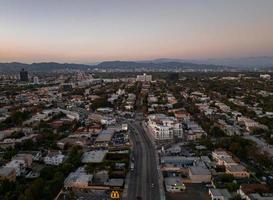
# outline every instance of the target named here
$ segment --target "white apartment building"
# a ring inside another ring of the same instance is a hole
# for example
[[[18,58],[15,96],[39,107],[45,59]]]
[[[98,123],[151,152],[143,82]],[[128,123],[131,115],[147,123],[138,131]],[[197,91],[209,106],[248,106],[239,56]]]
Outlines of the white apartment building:
[[[5,167],[7,167],[15,169],[16,175],[16,176],[20,176],[24,173],[27,166],[27,163],[23,160],[19,159],[21,160],[12,160],[8,163],[7,163]]]
[[[146,73],[142,74],[144,75],[137,75],[136,80],[137,81],[144,82],[148,82],[152,81],[152,75],[146,75]]]
[[[111,125],[116,123],[116,119],[111,117],[103,117],[100,121],[102,125]]]
[[[149,115],[148,118],[148,127],[150,131],[153,135],[156,140],[169,140],[174,138],[174,136],[179,137],[177,138],[182,138],[183,133],[182,124],[178,122],[178,120],[174,117],[170,117],[163,114],[155,114],[153,115]]]
[[[270,80],[271,79],[271,75],[269,74],[262,74],[261,73],[260,78]]]
[[[65,156],[60,152],[48,152],[47,156],[44,157],[44,160],[45,164],[50,165],[57,165],[55,166],[59,165],[64,162]]]

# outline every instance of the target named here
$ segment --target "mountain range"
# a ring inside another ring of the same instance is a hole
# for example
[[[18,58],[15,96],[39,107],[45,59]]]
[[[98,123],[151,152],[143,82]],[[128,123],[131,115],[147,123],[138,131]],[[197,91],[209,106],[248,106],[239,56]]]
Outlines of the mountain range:
[[[76,70],[101,69],[126,70],[126,69],[131,70],[137,69],[150,70],[158,69],[165,70],[223,70],[246,69],[252,69],[256,68],[261,69],[273,69],[273,57],[249,57],[245,58],[237,58],[215,59],[194,60],[162,58],[153,60],[143,61],[106,61],[93,65],[68,63],[46,62],[28,64],[16,62],[6,63],[0,63],[0,72],[18,72],[23,68],[29,71],[38,72],[43,72],[69,69]]]
[[[261,68],[273,67],[273,57],[268,56],[265,56],[261,57],[251,57],[233,58],[213,59],[200,59],[198,60],[176,59],[162,58],[154,60],[152,61],[155,63],[174,62],[187,62],[199,64],[216,65],[228,66],[232,67],[247,68]]]

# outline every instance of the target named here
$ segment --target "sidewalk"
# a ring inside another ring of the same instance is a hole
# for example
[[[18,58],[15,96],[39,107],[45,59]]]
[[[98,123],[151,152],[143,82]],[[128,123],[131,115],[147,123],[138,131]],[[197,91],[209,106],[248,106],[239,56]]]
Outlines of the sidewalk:
[[[122,199],[121,197],[122,200],[127,200],[128,198],[127,199],[128,195],[128,189],[130,177],[130,172],[128,172],[127,176],[126,176],[124,188],[122,195]]]
[[[130,170],[129,170],[126,176],[125,180],[124,189],[122,194],[122,198],[120,199],[124,200],[128,200],[128,190],[131,173]],[[134,148],[133,143],[130,136],[129,137],[130,144],[132,144],[131,148],[129,149],[131,149],[130,158],[130,164],[131,162],[132,156],[132,152]],[[129,130],[129,135],[132,134],[130,128]]]

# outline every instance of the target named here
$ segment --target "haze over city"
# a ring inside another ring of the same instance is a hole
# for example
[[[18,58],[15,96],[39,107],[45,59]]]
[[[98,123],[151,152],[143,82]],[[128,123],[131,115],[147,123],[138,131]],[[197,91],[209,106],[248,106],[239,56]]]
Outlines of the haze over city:
[[[107,60],[144,60],[160,58],[200,59],[215,58],[234,58],[256,56],[273,56],[273,51],[273,1],[244,0],[238,1],[210,0],[206,1],[200,0],[189,1],[175,0],[166,1],[162,0],[156,1],[128,1],[114,0],[74,1],[70,0],[62,1],[12,0],[8,1],[0,0],[0,24],[1,28],[0,35],[0,62],[11,62],[16,61],[29,63],[47,61],[85,63],[92,63]]]

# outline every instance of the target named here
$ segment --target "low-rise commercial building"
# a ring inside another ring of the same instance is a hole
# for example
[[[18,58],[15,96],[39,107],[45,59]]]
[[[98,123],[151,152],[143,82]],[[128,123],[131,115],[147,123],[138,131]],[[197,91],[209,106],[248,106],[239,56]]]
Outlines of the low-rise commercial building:
[[[230,193],[227,189],[222,189],[210,188],[209,190],[209,194],[211,198],[211,200],[230,200],[232,197]]]
[[[93,151],[85,152],[82,157],[82,163],[98,163],[102,162],[105,156],[108,152],[108,150],[97,150]]]
[[[165,187],[167,192],[179,192],[186,189],[185,185],[183,183],[181,178],[177,177],[168,177],[164,178]]]
[[[209,170],[205,167],[199,167],[193,166],[189,168],[189,177],[192,183],[206,183],[211,181],[211,174]]]
[[[64,183],[64,187],[65,189],[72,188],[86,188],[91,184],[93,177],[94,176],[90,174],[86,174],[85,169],[83,167],[79,167],[75,172],[70,173],[68,177],[65,179]]]

